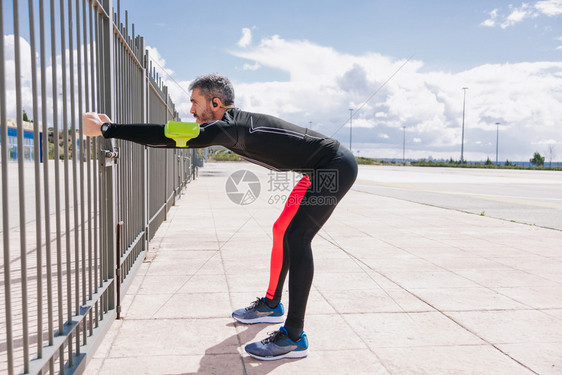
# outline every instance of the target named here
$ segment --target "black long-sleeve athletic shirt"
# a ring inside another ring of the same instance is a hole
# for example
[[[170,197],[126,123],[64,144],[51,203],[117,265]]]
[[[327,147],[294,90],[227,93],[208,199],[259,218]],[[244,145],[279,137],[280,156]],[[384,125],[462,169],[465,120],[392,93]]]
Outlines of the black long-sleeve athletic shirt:
[[[306,128],[300,127],[275,117],[268,115],[246,112],[234,108],[226,111],[222,119],[200,125],[200,134],[187,142],[186,147],[201,148],[216,145],[221,145],[250,161],[268,168],[278,170],[310,171],[325,165],[337,152],[339,145],[338,141]],[[104,138],[116,138],[131,141],[153,147],[176,148],[176,142],[172,139],[165,137],[163,124],[117,124],[111,123],[103,132]]]

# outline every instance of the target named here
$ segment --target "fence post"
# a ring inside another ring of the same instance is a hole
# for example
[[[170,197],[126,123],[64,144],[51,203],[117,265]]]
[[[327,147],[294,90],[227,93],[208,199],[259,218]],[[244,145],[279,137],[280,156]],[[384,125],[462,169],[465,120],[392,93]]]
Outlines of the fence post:
[[[143,181],[142,188],[142,225],[145,231],[144,238],[144,247],[148,253],[150,236],[149,229],[149,199],[148,188],[149,186],[147,177],[149,172],[149,154],[148,147],[145,146],[142,155],[142,171],[143,175],[142,179]],[[149,104],[147,77],[148,57],[149,57],[144,37],[140,37],[140,41],[141,49],[144,53],[142,63],[143,67],[142,72],[142,81],[141,85],[142,89],[142,101],[141,120],[142,124],[148,122]]]
[[[168,179],[169,177],[168,162],[170,150],[164,150],[165,155],[164,176],[163,182],[164,184],[163,194],[164,196],[164,221],[168,220],[167,219],[168,207]],[[165,115],[165,124],[169,120],[168,115],[168,106],[167,91],[167,87],[161,90],[164,97],[163,98],[165,101],[164,111]]]
[[[104,206],[105,210],[102,214],[102,233],[104,233],[105,242],[104,246],[105,272],[104,277],[106,280],[114,278],[115,274],[115,254],[116,238],[115,240],[117,218],[116,199],[116,183],[117,179],[115,162],[111,166],[100,168],[105,199]],[[102,20],[102,25],[103,41],[101,42],[103,50],[103,61],[97,61],[102,65],[103,73],[99,78],[101,86],[103,89],[102,95],[101,110],[111,118],[115,117],[115,97],[114,92],[115,88],[114,75],[115,66],[114,57],[114,40],[113,21],[112,17],[113,13],[113,0],[103,0],[102,4],[106,12],[110,17]],[[113,283],[112,290],[108,295],[107,305],[107,309],[111,310],[115,308],[115,283]],[[112,141],[104,138],[101,143],[101,147],[105,150],[109,150],[113,151]]]
[[[6,332],[6,340],[7,370],[10,375],[14,373],[14,356],[13,331],[11,286],[10,255],[10,240],[8,234],[10,230],[9,225],[8,207],[9,207],[8,187],[7,183],[8,179],[8,155],[6,103],[6,96],[5,75],[3,9],[2,1],[0,1],[0,34],[2,39],[0,41],[0,117],[1,159],[2,193],[3,221],[2,220],[3,240],[3,251],[4,293],[5,315],[1,318],[5,320]]]

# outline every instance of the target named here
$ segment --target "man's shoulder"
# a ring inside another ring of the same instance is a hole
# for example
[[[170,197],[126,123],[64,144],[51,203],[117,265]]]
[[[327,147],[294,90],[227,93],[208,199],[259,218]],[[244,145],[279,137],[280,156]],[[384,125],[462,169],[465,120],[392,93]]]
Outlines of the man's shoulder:
[[[272,117],[270,116],[259,113],[252,112],[241,110],[237,108],[233,108],[228,110],[223,117],[223,121],[233,125],[239,125],[241,126],[248,125],[248,126],[257,121],[263,120],[265,118]]]
[[[223,121],[229,124],[234,124],[242,120],[246,117],[248,117],[249,113],[245,111],[243,111],[238,108],[230,108],[224,113],[222,121]]]

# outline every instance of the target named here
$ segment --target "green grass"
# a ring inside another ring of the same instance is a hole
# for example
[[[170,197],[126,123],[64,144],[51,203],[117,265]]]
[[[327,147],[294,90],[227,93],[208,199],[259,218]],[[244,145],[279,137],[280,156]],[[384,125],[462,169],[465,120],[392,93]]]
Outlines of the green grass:
[[[419,160],[413,161],[408,161],[407,164],[412,166],[427,167],[438,167],[461,168],[471,168],[494,169],[507,169],[530,170],[543,170],[562,171],[562,167],[532,166],[517,166],[507,160],[505,164],[497,165],[489,161],[480,163],[469,163],[451,160],[447,161],[437,161],[423,159]],[[393,160],[386,160],[363,157],[356,157],[358,164],[365,165],[402,165],[401,161]]]
[[[244,159],[232,152],[225,149],[218,149],[220,150],[215,150],[210,154],[209,158],[216,161],[243,161]]]

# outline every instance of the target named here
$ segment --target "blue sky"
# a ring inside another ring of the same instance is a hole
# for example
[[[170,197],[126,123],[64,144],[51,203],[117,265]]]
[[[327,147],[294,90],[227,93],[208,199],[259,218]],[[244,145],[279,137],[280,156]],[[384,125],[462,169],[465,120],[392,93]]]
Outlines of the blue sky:
[[[526,161],[537,151],[555,161],[562,161],[562,0],[545,0],[518,2],[488,0],[440,1],[403,0],[239,1],[121,0],[120,7],[122,23],[127,9],[129,24],[135,23],[135,33],[144,36],[154,62],[165,69],[164,79],[183,120],[190,121],[187,87],[196,76],[211,72],[220,72],[230,77],[236,88],[236,103],[241,109],[271,114],[335,137],[349,146],[349,109],[353,108],[353,150],[357,155],[401,158],[403,135],[406,139],[406,158],[460,158],[463,88],[467,86],[464,149],[464,158],[470,160],[495,160],[497,133],[499,123],[499,161]],[[10,47],[10,4],[4,2],[6,45]]]
[[[460,159],[463,87],[467,87],[464,150],[466,159],[476,160],[495,159],[496,141],[500,143],[499,160],[528,160],[536,150],[554,160],[562,160],[562,0],[519,2],[497,1],[415,1],[411,0],[291,1],[246,1],[242,2],[162,1],[156,7],[148,0],[122,0],[121,6],[122,19],[127,8],[138,32],[144,35],[156,61],[167,69],[173,79],[185,88],[194,77],[209,72],[220,72],[230,77],[237,89],[237,104],[243,109],[274,114],[303,126],[310,126],[349,145],[349,108],[354,108],[353,150],[360,155],[376,157],[402,157],[402,137],[406,135],[407,157]],[[168,76],[167,82],[184,119],[189,120],[187,97]],[[384,83],[396,70],[401,70],[385,85]],[[497,138],[497,122],[500,122],[500,142]],[[400,68],[408,58],[412,59]]]
[[[455,72],[488,63],[547,61],[561,61],[562,51],[555,48],[562,45],[562,18],[537,14],[521,21],[512,27],[486,27],[481,24],[490,18],[490,12],[497,10],[496,23],[500,23],[522,4],[505,1],[473,0],[467,1],[358,0],[344,1],[325,0],[321,1],[215,1],[211,4],[203,1],[161,1],[156,8],[150,0],[121,0],[121,12],[124,19],[124,9],[128,9],[130,20],[135,20],[136,30],[145,36],[149,45],[155,46],[180,79],[190,79],[195,75],[210,71],[220,71],[233,77],[253,81],[284,77],[281,71],[254,72],[240,71],[244,62],[229,53],[240,39],[242,28],[250,28],[255,40],[277,35],[287,40],[308,40],[316,44],[332,47],[340,52],[358,55],[373,52],[399,59],[413,55],[424,62],[425,68]]]

